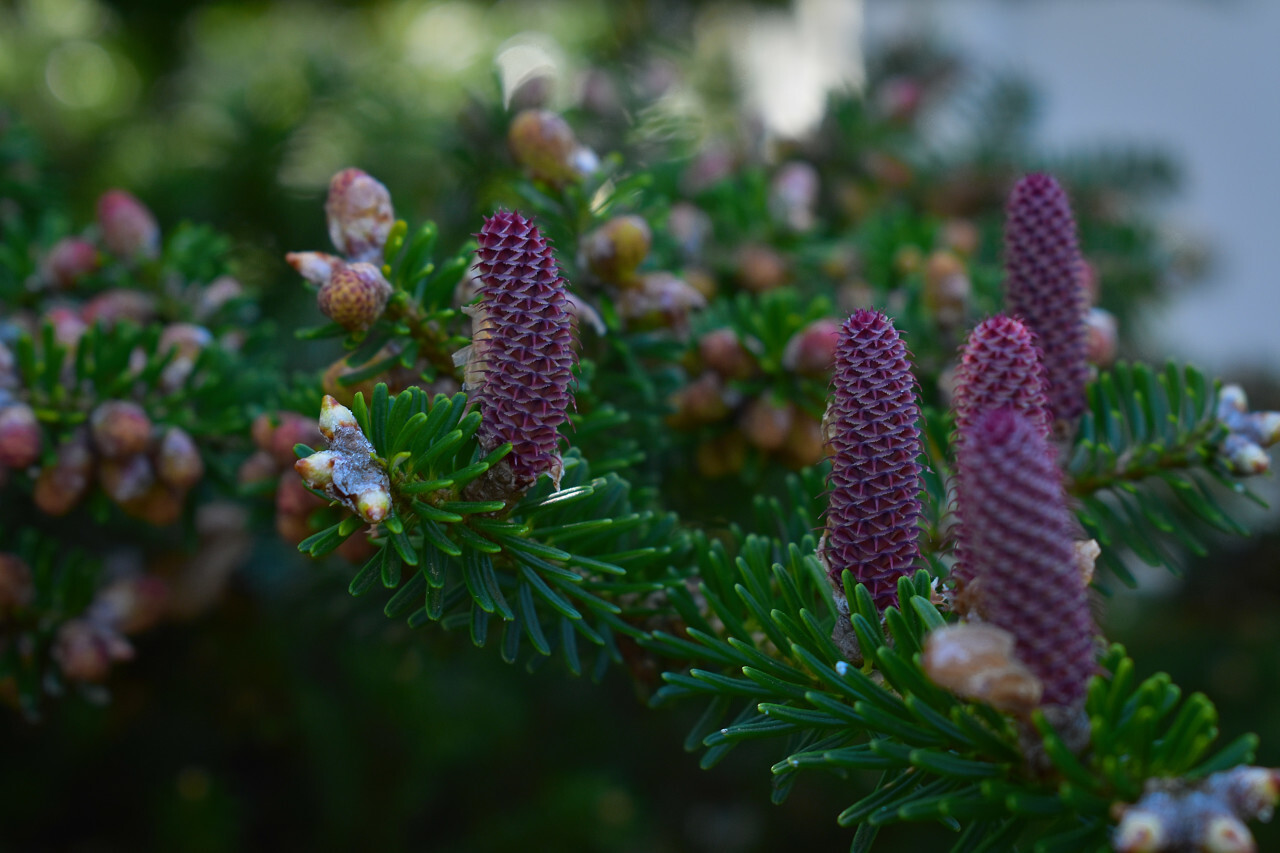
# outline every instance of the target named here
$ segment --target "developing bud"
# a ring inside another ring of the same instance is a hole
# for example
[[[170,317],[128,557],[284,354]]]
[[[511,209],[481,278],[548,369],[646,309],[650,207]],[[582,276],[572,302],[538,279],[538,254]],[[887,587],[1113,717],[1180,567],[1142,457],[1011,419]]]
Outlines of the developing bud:
[[[156,474],[161,482],[185,493],[203,478],[205,469],[203,461],[195,442],[187,432],[177,427],[170,427],[165,431],[160,440],[155,459]]]
[[[318,252],[292,252],[286,254],[286,261],[305,279],[313,284],[322,285],[328,281],[335,270],[344,263],[341,257],[330,254]]]
[[[1086,316],[1086,357],[1089,363],[1104,368],[1114,363],[1118,348],[1118,322],[1114,315],[1102,308],[1090,308]]]
[[[826,450],[820,422],[814,417],[803,411],[796,411],[785,445],[781,449],[782,462],[793,469],[798,469],[817,464],[825,458]]]
[[[1254,476],[1266,473],[1270,468],[1270,457],[1262,447],[1239,433],[1229,433],[1219,449],[1219,455],[1225,462],[1232,473],[1241,476]]]
[[[142,454],[101,460],[98,467],[98,477],[104,491],[113,501],[122,506],[145,496],[155,483],[155,472],[150,461]]]
[[[90,415],[89,424],[93,443],[99,453],[110,460],[135,455],[145,452],[151,441],[152,423],[144,410],[137,403],[121,400],[111,400],[100,404]]]
[[[729,328],[718,328],[705,333],[698,339],[698,352],[704,366],[714,371],[726,380],[741,380],[749,378],[757,371],[758,366],[755,358],[739,339],[737,332]]]
[[[749,400],[739,419],[739,427],[749,443],[759,449],[768,452],[782,449],[786,442],[794,421],[794,407],[784,401],[775,401],[763,395]]]
[[[1027,715],[1038,706],[1044,686],[1014,654],[1015,639],[1012,634],[993,625],[982,623],[963,623],[943,627],[931,632],[926,639],[922,663],[926,674],[933,682],[963,698],[980,701],[999,710],[1020,715]]]
[[[649,252],[652,236],[648,223],[641,217],[633,215],[614,217],[583,239],[583,252],[587,265],[600,278],[613,284],[626,285],[634,278],[636,270]]]
[[[42,261],[40,266],[42,278],[55,288],[63,290],[69,289],[98,268],[99,261],[97,250],[90,242],[75,237],[66,237],[54,244]]]
[[[0,410],[0,466],[16,469],[24,469],[34,464],[39,459],[42,441],[40,428],[34,411],[27,403],[10,403]]]
[[[926,309],[941,328],[950,328],[958,325],[963,321],[967,311],[972,287],[964,264],[957,255],[947,251],[934,251],[925,261],[923,273],[923,302]]]
[[[513,157],[534,178],[555,186],[561,186],[578,181],[582,176],[581,168],[587,164],[581,162],[580,146],[569,124],[558,114],[545,110],[531,109],[523,111],[516,116],[509,128],[508,141]]]
[[[105,680],[114,662],[128,660],[133,657],[133,650],[129,643],[113,629],[82,618],[77,618],[64,623],[59,629],[52,654],[67,680],[90,683],[97,683]]]
[[[689,283],[669,272],[662,271],[644,274],[640,277],[638,287],[630,287],[623,291],[616,305],[619,314],[633,328],[658,328],[667,327],[682,331],[687,328],[689,315],[693,310],[705,307],[707,299]]]
[[[295,461],[295,470],[314,487],[322,488],[326,495],[348,507],[367,523],[376,524],[389,517],[392,507],[389,479],[385,470],[375,457],[374,449],[359,427],[352,413],[327,394],[323,400],[319,423],[321,432],[329,442],[329,450]]]
[[[35,481],[33,497],[34,502],[41,511],[51,516],[61,516],[70,512],[82,499],[87,492],[91,481],[94,458],[86,428],[81,427],[64,441],[56,451],[54,461],[43,469]]]
[[[81,317],[78,310],[65,306],[56,306],[48,310],[41,319],[42,324],[46,323],[52,326],[54,331],[54,338],[57,343],[70,349],[75,347],[88,329],[88,325]]]
[[[672,426],[678,428],[689,428],[714,423],[728,417],[737,400],[736,394],[725,388],[722,380],[717,373],[709,371],[676,392],[668,401],[673,410],[666,420]]]
[[[29,606],[34,596],[34,586],[30,566],[17,554],[0,552],[0,620],[15,610]]]
[[[796,333],[787,343],[782,358],[782,366],[786,369],[803,376],[822,377],[829,376],[835,363],[835,356],[840,337],[840,323],[834,319],[823,318],[811,323]]]
[[[770,246],[762,244],[746,244],[739,248],[736,259],[738,280],[743,288],[753,293],[761,293],[778,288],[786,284],[790,274],[786,260],[779,252]]]
[[[97,219],[103,241],[108,250],[120,258],[128,260],[136,257],[153,258],[159,254],[160,242],[160,231],[154,216],[139,200],[126,191],[117,189],[106,192],[97,201]]]
[[[82,310],[82,318],[89,324],[98,323],[109,328],[124,320],[139,325],[147,324],[155,317],[156,311],[155,299],[150,295],[141,291],[124,289],[113,289],[99,295],[86,304]]]
[[[323,314],[350,331],[363,331],[372,326],[382,314],[393,289],[377,267],[367,262],[339,265],[317,293],[317,303]]]
[[[385,186],[362,170],[351,168],[336,173],[331,181],[325,207],[332,244],[351,261],[378,263],[395,219],[389,192]]]

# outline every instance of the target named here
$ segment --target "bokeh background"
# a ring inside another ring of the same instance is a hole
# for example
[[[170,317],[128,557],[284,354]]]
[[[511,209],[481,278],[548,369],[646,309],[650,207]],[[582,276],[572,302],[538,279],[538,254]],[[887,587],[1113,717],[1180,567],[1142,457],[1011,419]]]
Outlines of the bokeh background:
[[[1118,0],[1104,5],[1057,2],[834,0],[758,3],[696,3],[590,0],[312,2],[110,3],[99,0],[0,1],[0,101],[36,128],[70,214],[84,222],[104,188],[127,186],[167,221],[204,221],[232,235],[239,271],[279,317],[305,308],[283,252],[326,243],[320,204],[331,173],[350,164],[367,168],[393,189],[398,214],[412,221],[431,217],[453,243],[475,228],[464,186],[484,192],[485,160],[503,153],[468,148],[467,121],[535,71],[551,69],[550,105],[574,104],[592,92],[594,66],[623,67],[636,90],[653,94],[648,112],[614,119],[642,134],[700,134],[733,125],[744,106],[777,137],[802,133],[818,116],[828,88],[860,85],[867,52],[892,40],[927,37],[965,54],[974,80],[1017,73],[1038,93],[1035,143],[1055,152],[1118,143],[1164,151],[1182,179],[1157,210],[1168,236],[1197,266],[1124,330],[1130,349],[1158,361],[1175,352],[1247,386],[1254,408],[1280,409],[1272,199],[1280,197],[1274,37],[1280,30],[1280,6],[1263,0]],[[346,579],[321,567],[305,572],[282,545],[259,553],[237,574],[222,605],[191,623],[166,625],[138,639],[138,660],[116,672],[110,705],[61,702],[39,726],[5,715],[0,725],[0,849],[37,851],[350,849],[694,851],[837,850],[850,840],[833,818],[848,799],[839,781],[804,777],[785,806],[768,806],[767,752],[743,748],[710,773],[679,748],[690,719],[680,712],[651,712],[626,678],[611,673],[599,687],[556,672],[525,674],[459,638],[425,637],[392,626],[371,608],[334,594]],[[1186,691],[1204,690],[1219,704],[1224,734],[1262,733],[1260,763],[1280,765],[1280,552],[1275,510],[1249,518],[1259,537],[1217,542],[1212,563],[1192,565],[1184,577],[1145,573],[1140,592],[1117,593],[1105,610],[1108,636],[1126,644],[1145,672],[1167,670]],[[884,833],[884,849],[931,849],[940,835],[908,827]],[[928,131],[944,143],[950,128],[944,113]],[[1280,838],[1262,831],[1262,850]]]

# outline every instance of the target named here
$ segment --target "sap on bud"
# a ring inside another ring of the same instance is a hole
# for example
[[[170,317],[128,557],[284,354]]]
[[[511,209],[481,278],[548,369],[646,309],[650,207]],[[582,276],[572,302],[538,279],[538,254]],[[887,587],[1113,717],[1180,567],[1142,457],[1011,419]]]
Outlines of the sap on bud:
[[[333,397],[326,394],[322,401],[322,407],[319,422],[319,429],[323,437],[328,441],[332,442],[339,430],[359,430],[359,425],[350,409],[342,405]]]
[[[351,261],[375,262],[380,258],[394,221],[394,212],[389,191],[385,186],[362,170],[351,168],[336,173],[331,181],[325,206],[330,236],[334,246]]]
[[[331,450],[325,450],[297,460],[294,464],[295,470],[309,487],[322,491],[333,483],[334,467],[339,455]]]
[[[363,331],[372,326],[382,314],[392,293],[392,287],[382,274],[381,270],[371,263],[339,264],[317,294],[317,304],[323,314],[350,331]]]
[[[103,241],[109,251],[121,258],[132,259],[136,257],[153,258],[159,254],[160,242],[159,226],[151,212],[134,196],[124,190],[114,189],[100,196],[97,205],[97,219]]]

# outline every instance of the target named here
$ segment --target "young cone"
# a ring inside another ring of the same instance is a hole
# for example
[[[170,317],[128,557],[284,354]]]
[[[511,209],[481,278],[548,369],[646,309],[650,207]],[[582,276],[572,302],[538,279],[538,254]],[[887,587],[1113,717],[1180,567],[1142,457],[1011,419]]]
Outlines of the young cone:
[[[1032,174],[1021,179],[1012,191],[1006,209],[1005,256],[1006,277],[1005,286],[1006,303],[1010,313],[1021,318],[1034,333],[1044,354],[1049,408],[1053,418],[1070,424],[1083,412],[1085,406],[1084,387],[1088,377],[1085,318],[1089,301],[1084,285],[1084,266],[1078,247],[1076,226],[1066,193],[1054,178],[1046,174]]]
[[[1007,407],[1025,416],[1039,434],[1048,438],[1050,419],[1044,392],[1045,381],[1044,368],[1032,333],[1020,321],[1004,315],[996,315],[983,321],[968,336],[956,371],[953,407],[955,416],[957,453],[976,423],[985,413]],[[962,543],[957,543],[956,559],[949,575],[959,593],[973,578],[972,567],[963,552]]]
[[[1007,407],[986,413],[968,428],[958,457],[959,537],[975,579],[978,608],[987,622],[1009,632],[1016,639],[1016,656],[1043,684],[1042,705],[1079,708],[1084,699],[1087,683],[1095,668],[1093,645],[1096,632],[1089,609],[1086,588],[1077,563],[1060,471],[1051,460],[1045,435],[1026,416]]]
[[[534,224],[516,212],[501,211],[487,220],[478,235],[477,266],[480,281],[477,332],[470,356],[472,363],[479,366],[477,385],[472,396],[484,418],[477,434],[482,447],[490,451],[510,441],[514,449],[487,481],[489,486],[498,486],[498,480],[509,475],[509,483],[500,485],[498,492],[525,493],[544,472],[558,485],[562,468],[558,429],[567,419],[567,410],[572,401],[572,370],[575,362],[565,285],[548,244]]]
[[[866,585],[880,609],[897,603],[897,579],[911,571],[918,557],[917,519],[921,511],[918,495],[920,489],[918,411],[906,348],[887,316],[871,310],[859,310],[845,322],[837,349],[831,400],[824,426],[833,467],[828,480],[829,505],[823,554],[832,582],[839,591],[843,570],[850,570],[855,580]]]

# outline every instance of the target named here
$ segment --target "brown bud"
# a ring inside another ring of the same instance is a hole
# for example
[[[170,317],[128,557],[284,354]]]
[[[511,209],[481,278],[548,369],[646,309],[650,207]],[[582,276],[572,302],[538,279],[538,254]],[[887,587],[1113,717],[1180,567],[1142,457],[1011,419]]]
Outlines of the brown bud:
[[[971,257],[979,250],[981,242],[981,233],[979,229],[972,221],[964,219],[951,219],[943,224],[940,239],[944,247],[964,257]]]
[[[782,357],[782,364],[785,369],[803,376],[822,377],[829,376],[834,366],[836,349],[840,339],[840,323],[830,318],[823,318],[809,324],[794,335],[787,344]]]
[[[41,431],[34,410],[26,403],[12,403],[0,409],[0,466],[16,469],[24,469],[32,465],[39,459],[41,448]]]
[[[145,496],[155,483],[155,472],[149,459],[143,453],[130,456],[100,460],[98,468],[98,477],[104,492],[117,504],[124,505]]]
[[[127,260],[137,257],[154,258],[159,254],[160,242],[160,231],[154,215],[135,197],[124,190],[110,190],[100,197],[97,204],[97,218],[104,245],[114,254]]]
[[[162,483],[184,492],[193,487],[203,477],[205,466],[195,442],[187,432],[177,427],[170,427],[161,436],[155,455],[156,474]]]
[[[716,478],[735,475],[740,472],[746,460],[747,444],[745,437],[736,429],[723,435],[704,441],[698,445],[695,456],[697,468],[701,475],[710,478]]]
[[[150,445],[152,424],[146,413],[138,404],[123,400],[111,400],[100,404],[90,415],[89,422],[93,444],[101,455],[109,459],[115,459],[143,453]]]
[[[350,168],[336,173],[331,181],[325,206],[330,236],[334,246],[350,260],[378,263],[394,222],[394,213],[389,192],[385,186],[362,170]]]
[[[932,681],[962,697],[983,702],[1003,711],[1026,715],[1039,704],[1043,689],[1042,683],[1014,656],[1014,636],[1008,632],[989,624],[965,623],[940,628],[930,633],[926,639],[923,660],[924,671]]]
[[[666,418],[670,425],[677,428],[691,428],[699,425],[713,423],[728,417],[731,411],[731,393],[726,390],[719,375],[713,372],[707,372],[675,393],[668,402],[675,411]]]
[[[307,489],[295,471],[289,470],[280,475],[276,496],[276,507],[278,515],[289,515],[305,517],[315,510],[326,506],[327,502]]]
[[[242,486],[250,486],[270,480],[276,479],[280,472],[280,466],[274,457],[266,451],[258,450],[253,453],[242,462],[237,471],[237,482]]]
[[[820,421],[804,411],[797,411],[790,430],[787,436],[785,445],[781,448],[782,460],[787,466],[796,469],[812,466],[822,461],[826,455],[826,448],[822,433]]]
[[[742,343],[733,329],[721,328],[704,333],[698,340],[698,351],[703,365],[719,374],[726,380],[740,380],[748,378],[757,371],[758,365],[754,356]]]
[[[17,554],[0,552],[0,618],[17,609],[29,606],[34,596],[34,585],[30,566]]]
[[[652,236],[648,223],[641,217],[633,215],[614,217],[583,239],[583,252],[587,265],[600,278],[613,284],[625,284],[634,278],[636,270],[649,252]]]
[[[66,439],[56,450],[54,461],[41,471],[35,482],[33,498],[35,504],[44,513],[54,516],[61,516],[70,512],[82,499],[87,492],[91,481],[94,458],[86,429],[82,427]]]
[[[761,244],[747,244],[739,248],[736,259],[738,279],[742,287],[754,293],[760,293],[783,286],[789,278],[789,272],[786,260],[778,251],[769,246]]]
[[[313,448],[321,442],[322,435],[315,421],[294,412],[285,411],[278,413],[278,424],[270,434],[268,450],[280,466],[291,466],[297,457],[294,451],[295,444],[303,444]]]
[[[317,294],[317,304],[323,314],[347,329],[353,331],[363,331],[373,325],[382,314],[393,289],[376,266],[368,263],[354,263],[338,266],[326,283],[322,285]]]
[[[773,400],[768,396],[762,396],[753,399],[748,402],[739,419],[739,427],[749,443],[762,451],[774,451],[782,449],[786,442],[794,421],[794,408],[789,402]]]
[[[82,239],[74,237],[66,237],[54,244],[42,261],[40,267],[43,279],[56,288],[65,290],[71,288],[83,278],[96,270],[99,264],[98,252],[92,244]]]
[[[682,279],[668,272],[655,272],[641,275],[638,286],[624,290],[617,303],[618,314],[634,328],[671,328],[682,330],[686,328],[689,314],[694,310],[705,307],[706,300],[699,292]]]
[[[207,328],[191,323],[171,323],[165,327],[161,333],[157,346],[157,354],[162,355],[166,353],[171,349],[176,349],[177,355],[194,359],[201,351],[212,343],[213,337]]]
[[[513,158],[535,178],[556,187],[580,180],[581,174],[574,160],[580,147],[572,130],[562,117],[550,110],[524,110],[516,116],[509,128],[508,141]]]

